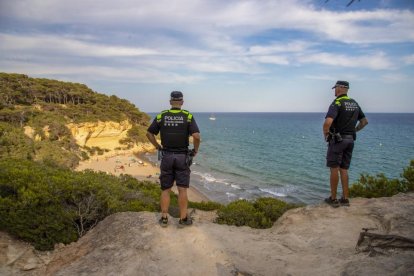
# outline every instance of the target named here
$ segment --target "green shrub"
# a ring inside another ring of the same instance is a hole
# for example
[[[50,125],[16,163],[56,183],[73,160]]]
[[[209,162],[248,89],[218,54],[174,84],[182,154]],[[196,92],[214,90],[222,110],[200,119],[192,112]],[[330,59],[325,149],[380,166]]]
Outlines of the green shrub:
[[[266,197],[262,198],[258,198],[253,204],[256,209],[264,213],[265,216],[269,218],[273,223],[288,210],[294,208],[300,207],[302,205],[293,204],[284,202],[284,201],[274,198],[269,197]]]
[[[271,226],[270,220],[266,217],[265,217],[264,213],[256,209],[252,203],[246,200],[238,200],[233,202],[232,202],[218,210],[218,216],[216,221],[220,224],[224,224],[240,226],[249,226],[253,228],[266,228]]]
[[[409,167],[405,168],[402,175],[404,184],[406,187],[408,192],[409,191],[414,191],[414,160],[411,160],[410,165]]]
[[[270,228],[276,220],[285,212],[290,209],[299,207],[300,205],[290,204],[277,199],[267,197],[265,198],[259,198],[252,202],[245,200],[238,200],[230,203],[226,206],[220,208],[217,213],[218,216],[216,222],[220,224],[224,224],[240,226],[249,226],[253,228]]]
[[[135,125],[130,129],[129,129],[127,133],[128,139],[123,141],[125,143],[132,143],[147,142],[146,134],[147,130],[147,128],[143,126],[139,125]]]
[[[43,250],[52,249],[55,243],[69,243],[76,240],[108,215],[122,211],[159,211],[159,204],[160,190],[158,186],[148,182],[140,182],[128,175],[123,175],[119,177],[91,171],[75,172],[63,167],[26,160],[4,159],[0,161],[0,229],[31,243],[38,249]]]
[[[217,210],[223,207],[223,205],[219,203],[211,201],[205,202],[191,202],[191,200],[188,204],[189,208],[193,208],[206,211],[210,211]]]
[[[87,153],[83,151],[81,153],[81,158],[83,161],[88,160],[90,159],[89,155]]]
[[[22,158],[22,159],[30,157],[31,158],[35,155],[34,142],[28,137],[24,133],[23,128],[17,128],[10,124],[5,122],[0,122],[0,157],[11,158]]]
[[[411,160],[409,167],[405,168],[402,175],[403,179],[391,179],[387,178],[384,174],[378,174],[377,176],[373,176],[366,174],[362,174],[357,182],[350,187],[349,192],[351,197],[363,197],[370,198],[385,197],[389,197],[397,194],[403,192],[414,191],[414,160]]]

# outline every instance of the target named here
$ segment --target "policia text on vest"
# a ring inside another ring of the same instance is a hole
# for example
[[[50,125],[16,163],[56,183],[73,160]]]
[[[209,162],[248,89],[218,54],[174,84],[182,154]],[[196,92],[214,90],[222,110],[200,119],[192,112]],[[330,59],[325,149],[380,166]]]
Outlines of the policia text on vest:
[[[171,109],[169,110],[165,110],[158,114],[156,118],[157,122],[160,126],[161,140],[162,149],[165,151],[178,152],[188,152],[190,130],[189,126],[192,122],[193,115],[189,112],[185,110],[179,110]]]

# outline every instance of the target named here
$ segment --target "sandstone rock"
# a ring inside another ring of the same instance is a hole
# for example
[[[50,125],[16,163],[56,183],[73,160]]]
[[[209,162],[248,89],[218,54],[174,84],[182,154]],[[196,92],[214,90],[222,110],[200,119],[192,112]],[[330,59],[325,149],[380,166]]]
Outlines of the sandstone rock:
[[[82,146],[86,146],[90,147],[95,146],[105,149],[113,150],[118,147],[120,147],[119,141],[127,136],[127,131],[133,126],[126,120],[121,122],[114,122],[110,121],[106,122],[93,122],[81,123],[77,124],[73,123],[67,124],[67,126],[71,132],[76,141],[78,145]]]
[[[277,221],[272,228],[263,230],[214,224],[206,212],[195,211],[195,225],[179,230],[177,220],[172,218],[167,228],[160,227],[157,222],[158,214],[145,212],[128,212],[111,215],[101,222],[77,242],[55,250],[51,255],[50,262],[29,271],[24,271],[24,266],[32,255],[22,257],[11,265],[5,263],[4,253],[0,254],[0,274],[9,275],[181,275],[412,275],[414,271],[414,251],[397,249],[384,249],[384,255],[369,256],[368,252],[359,252],[355,247],[362,227],[376,228],[375,233],[399,235],[414,239],[414,193],[397,195],[391,198],[369,199],[351,199],[351,207],[332,208],[324,204],[290,210]],[[0,237],[0,245],[8,242],[3,233]]]
[[[25,126],[23,127],[24,129],[24,134],[30,138],[33,139],[34,137],[35,130],[31,127],[29,126]]]

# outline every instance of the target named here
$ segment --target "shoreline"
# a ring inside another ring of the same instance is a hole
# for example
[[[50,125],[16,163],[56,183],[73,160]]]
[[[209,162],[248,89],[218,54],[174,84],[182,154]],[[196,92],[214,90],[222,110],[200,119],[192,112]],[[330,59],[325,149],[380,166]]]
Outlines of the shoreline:
[[[134,152],[122,152],[112,156],[94,156],[85,161],[80,161],[78,166],[75,169],[75,171],[82,171],[88,169],[95,171],[99,171],[118,176],[122,174],[128,174],[140,181],[148,181],[152,182],[156,185],[159,185],[159,179],[160,171],[159,167],[146,158],[144,153],[140,152],[132,153]],[[198,190],[190,183],[190,186],[187,191],[189,201],[196,202],[205,202],[212,201],[207,196]],[[175,184],[172,189],[172,191],[177,194],[178,192]]]

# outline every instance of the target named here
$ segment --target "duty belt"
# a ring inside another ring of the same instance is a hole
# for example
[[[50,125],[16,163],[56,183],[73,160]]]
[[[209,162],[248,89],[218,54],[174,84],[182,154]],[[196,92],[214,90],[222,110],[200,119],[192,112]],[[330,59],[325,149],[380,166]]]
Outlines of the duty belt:
[[[341,134],[341,137],[344,139],[352,139],[355,137],[352,135],[345,135]]]
[[[187,154],[187,151],[176,151],[162,150],[162,151],[164,155],[173,154]]]

